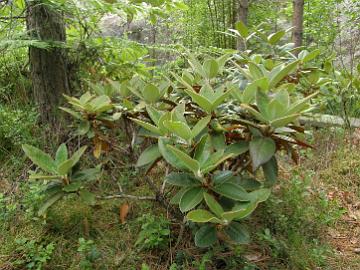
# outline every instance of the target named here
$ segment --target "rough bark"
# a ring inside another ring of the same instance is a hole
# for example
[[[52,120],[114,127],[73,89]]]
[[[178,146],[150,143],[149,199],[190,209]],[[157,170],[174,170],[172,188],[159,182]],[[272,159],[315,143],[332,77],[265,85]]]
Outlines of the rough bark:
[[[293,16],[293,34],[292,38],[296,48],[302,46],[303,34],[303,27],[304,7],[304,0],[293,0],[293,11],[294,9]]]
[[[233,0],[237,2],[235,2],[235,7],[237,7],[237,21],[242,21],[246,26],[248,23],[248,16],[249,0]],[[237,44],[237,48],[238,50],[242,50],[244,49],[244,45],[242,41],[238,39]]]
[[[69,87],[67,70],[66,51],[58,45],[66,40],[65,26],[62,14],[47,5],[42,4],[42,0],[28,1],[27,14],[27,27],[31,38],[53,43],[51,49],[44,49],[33,47],[29,47],[29,58],[34,99],[39,108],[41,121],[53,125],[58,124],[58,107],[62,98],[62,93],[69,93]]]

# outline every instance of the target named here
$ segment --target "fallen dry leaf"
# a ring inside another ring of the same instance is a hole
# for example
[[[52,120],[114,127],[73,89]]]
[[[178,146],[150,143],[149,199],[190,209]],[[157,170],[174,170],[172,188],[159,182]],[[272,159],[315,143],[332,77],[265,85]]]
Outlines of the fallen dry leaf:
[[[254,262],[260,260],[262,258],[262,254],[259,252],[255,252],[250,254],[245,254],[244,257],[249,261]]]
[[[102,151],[103,152],[107,153],[108,152],[110,148],[109,143],[108,143],[100,138],[98,137],[96,137],[93,139],[94,147],[93,153],[94,157],[98,159],[101,155]]]
[[[126,223],[126,219],[129,212],[129,208],[130,208],[128,204],[126,203],[122,205],[121,204],[120,211],[120,223],[122,224]]]

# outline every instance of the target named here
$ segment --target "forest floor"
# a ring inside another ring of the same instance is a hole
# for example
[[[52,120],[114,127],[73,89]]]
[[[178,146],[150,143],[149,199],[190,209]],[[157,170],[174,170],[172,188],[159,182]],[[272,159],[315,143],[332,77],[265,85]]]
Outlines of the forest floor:
[[[334,251],[336,255],[328,257],[329,269],[338,269],[351,270],[360,269],[360,129],[356,129],[350,136],[340,137],[333,133],[324,132],[315,136],[316,148],[314,152],[314,158],[307,161],[306,167],[311,169],[316,172],[313,181],[314,184],[325,191],[329,199],[337,201],[344,210],[344,213],[335,224],[326,231],[326,239],[329,243]]]
[[[345,135],[340,129],[313,132],[312,143],[315,149],[302,151],[299,164],[280,163],[281,180],[274,190],[274,195],[267,202],[260,206],[255,215],[247,221],[252,233],[253,243],[233,249],[227,246],[219,246],[212,250],[200,250],[194,247],[191,228],[183,229],[181,221],[172,218],[170,224],[165,217],[171,217],[170,211],[156,202],[127,200],[102,200],[92,207],[80,203],[73,197],[60,203],[49,212],[46,222],[34,217],[34,208],[39,199],[36,186],[30,187],[26,182],[26,170],[22,161],[12,167],[7,162],[0,171],[0,193],[4,194],[0,199],[0,270],[19,269],[36,269],[41,260],[49,261],[40,269],[58,270],[67,269],[117,269],[132,270],[179,269],[210,270],[214,269],[275,270],[295,269],[354,270],[360,269],[360,132],[355,132],[350,136]],[[119,174],[118,181],[126,192],[131,194],[152,195],[146,184],[130,169]],[[92,192],[112,191],[117,188],[117,183],[106,181],[100,181]],[[124,208],[130,208],[125,218],[121,214]],[[142,236],[150,240],[145,242],[138,239]],[[84,241],[79,238],[84,238],[91,241]]]

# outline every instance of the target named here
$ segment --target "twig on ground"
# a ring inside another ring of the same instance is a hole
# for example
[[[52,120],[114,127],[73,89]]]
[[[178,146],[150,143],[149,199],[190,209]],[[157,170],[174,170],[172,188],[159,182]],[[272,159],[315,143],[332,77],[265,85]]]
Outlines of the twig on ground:
[[[184,217],[183,222],[181,224],[180,231],[176,242],[173,248],[173,250],[176,250],[180,243],[182,238],[183,238],[184,230],[185,232],[186,217]]]
[[[97,196],[98,199],[108,200],[109,199],[120,199],[124,198],[136,200],[151,200],[156,201],[157,199],[156,197],[148,196],[139,196],[124,194],[115,194],[117,195],[101,196]]]
[[[168,201],[164,195],[164,194],[161,193],[161,189],[159,189],[151,179],[147,176],[145,176],[145,179],[149,186],[153,191],[156,195],[156,201],[157,201],[174,216],[177,217],[179,217],[179,213],[173,209]]]
[[[166,177],[169,173],[169,169],[170,168],[166,167],[165,177],[160,191],[161,194],[164,194],[166,183]]]

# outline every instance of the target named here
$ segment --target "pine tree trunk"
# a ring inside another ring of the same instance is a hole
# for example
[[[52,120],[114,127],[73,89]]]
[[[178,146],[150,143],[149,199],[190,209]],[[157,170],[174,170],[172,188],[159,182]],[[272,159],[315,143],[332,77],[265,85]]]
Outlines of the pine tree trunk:
[[[44,49],[33,47],[29,47],[29,58],[34,99],[38,106],[42,122],[54,125],[58,124],[58,107],[62,98],[62,93],[69,93],[69,87],[67,70],[66,51],[58,46],[48,49]],[[41,0],[28,1],[27,14],[27,26],[30,38],[48,42],[56,42],[64,43],[66,39],[65,26],[62,14],[57,11],[53,10],[50,6],[43,4]]]
[[[293,42],[295,45],[295,47],[299,47],[302,46],[303,32],[303,27],[304,7],[304,0],[293,0],[293,7],[294,11],[293,16]]]
[[[237,7],[237,21],[242,21],[246,26],[248,23],[248,15],[249,1],[247,0],[234,0],[239,2],[234,6]],[[242,41],[238,39],[237,44],[237,48],[238,50],[242,50],[244,49],[244,45]]]

